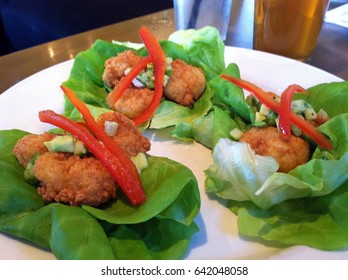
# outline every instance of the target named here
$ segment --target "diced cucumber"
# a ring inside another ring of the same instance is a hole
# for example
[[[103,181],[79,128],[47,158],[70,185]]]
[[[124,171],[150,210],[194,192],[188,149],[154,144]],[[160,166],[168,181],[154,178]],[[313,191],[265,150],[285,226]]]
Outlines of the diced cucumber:
[[[267,117],[259,112],[256,112],[255,115],[255,121],[254,125],[257,127],[265,127],[267,125],[266,121]]]
[[[38,181],[34,174],[34,168],[36,159],[39,157],[39,153],[36,153],[31,159],[27,165],[24,171],[24,178],[28,183],[33,184],[37,183]]]
[[[86,154],[87,152],[87,150],[83,142],[78,140],[74,142],[74,154],[78,156],[81,156]]]
[[[68,135],[63,135],[65,136],[58,136],[54,138],[50,141],[44,142],[44,144],[50,152],[68,152],[73,153],[74,151],[74,139],[72,136]]]
[[[304,112],[308,107],[306,104],[305,100],[301,99],[297,100],[292,101],[291,105],[291,109],[296,113],[300,112]]]
[[[57,136],[50,141],[44,142],[44,144],[50,152],[62,152],[73,153],[76,155],[82,155],[87,153],[87,150],[83,143],[74,137],[70,135],[64,135],[62,136]]]
[[[317,115],[314,109],[313,108],[309,108],[304,111],[304,115],[306,120],[312,120],[317,118]]]
[[[271,113],[271,109],[265,105],[263,103],[260,107],[260,114],[265,115],[263,116],[267,116]]]
[[[233,140],[237,141],[242,137],[243,133],[239,128],[235,128],[230,131],[230,135]]]
[[[139,174],[145,169],[148,167],[148,163],[146,155],[143,153],[139,153],[135,156],[131,157],[132,162],[133,162],[136,167]]]

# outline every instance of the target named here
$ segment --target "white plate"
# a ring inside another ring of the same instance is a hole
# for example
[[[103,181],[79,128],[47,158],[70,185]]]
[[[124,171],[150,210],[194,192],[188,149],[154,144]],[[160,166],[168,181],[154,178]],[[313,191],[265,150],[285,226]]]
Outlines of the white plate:
[[[207,169],[212,162],[210,151],[199,144],[190,144],[179,142],[169,137],[167,131],[154,132],[146,132],[146,136],[151,140],[152,146],[150,154],[169,157],[186,165],[193,171],[198,181],[201,192],[201,210],[196,220],[201,231],[193,237],[186,259],[348,259],[348,251],[332,252],[326,252],[313,249],[303,246],[295,246],[283,249],[268,247],[262,244],[244,240],[238,234],[235,215],[226,208],[222,202],[206,195],[204,188],[204,177],[203,170]],[[3,93],[0,97],[0,130],[17,128],[34,133],[40,133],[48,129],[48,126],[39,122],[37,115],[40,110],[51,109],[59,113],[63,112],[64,98],[59,87],[62,82],[67,80],[73,61],[71,60],[46,69],[22,81]],[[290,84],[297,83],[306,88],[321,83],[336,81],[343,81],[337,77],[308,65],[278,56],[246,49],[226,47],[226,63],[234,62],[239,65],[242,77],[266,89],[281,92]],[[55,259],[51,253],[0,233],[0,259]]]

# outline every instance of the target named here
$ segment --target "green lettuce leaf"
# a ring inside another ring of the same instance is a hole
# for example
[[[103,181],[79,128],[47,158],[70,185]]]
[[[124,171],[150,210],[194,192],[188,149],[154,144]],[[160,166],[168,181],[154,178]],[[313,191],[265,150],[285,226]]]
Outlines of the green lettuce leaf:
[[[211,80],[210,84],[214,93],[213,103],[218,106],[222,106],[222,105],[230,110],[232,114],[240,116],[243,119],[247,121],[252,122],[255,114],[253,110],[250,105],[246,102],[243,90],[239,87],[232,83],[218,76]],[[228,65],[226,69],[221,73],[231,76],[240,78],[239,67],[234,63]]]
[[[12,235],[31,242],[43,248],[51,250],[58,259],[113,259],[117,258],[176,259],[182,258],[186,252],[192,235],[198,231],[194,220],[200,208],[200,198],[196,179],[191,171],[182,165],[170,159],[148,156],[149,166],[141,175],[145,191],[148,195],[146,203],[138,207],[131,206],[121,192],[119,198],[98,209],[86,206],[76,207],[53,203],[45,205],[41,197],[37,192],[36,187],[25,182],[23,174],[24,170],[13,155],[12,150],[17,141],[28,133],[18,130],[0,131],[0,230]],[[124,232],[133,232],[127,237]],[[120,240],[128,239],[125,243]]]
[[[267,157],[261,158],[248,150],[243,143],[238,143],[222,138],[215,147],[214,154],[214,164],[206,171],[206,191],[226,199],[228,208],[238,216],[238,229],[240,234],[253,240],[281,246],[304,245],[325,250],[338,250],[348,247],[347,227],[348,195],[347,189],[348,169],[348,82],[343,82],[318,85],[309,89],[310,94],[304,96],[316,111],[324,109],[332,119],[317,128],[329,138],[335,148],[330,151],[320,148],[312,142],[313,153],[310,161],[292,170],[287,174],[277,172],[276,162],[271,163]],[[226,105],[226,99],[219,98]]]
[[[104,63],[107,58],[115,56],[119,53],[131,48],[132,45],[120,43],[112,43],[100,40],[97,40],[91,48],[78,54],[75,60],[68,80],[63,84],[72,89],[83,102],[90,105],[103,108],[110,108],[106,102],[107,92],[102,79],[102,75],[104,70]],[[170,40],[164,40],[160,42],[166,56],[171,57],[175,59],[179,58],[190,64],[202,68],[207,81],[216,76],[225,68],[224,59],[224,46],[216,29],[212,27],[190,32],[197,33],[192,40],[184,42],[186,40],[180,40],[180,44]],[[200,99],[197,101],[192,109],[177,104],[169,101],[163,101],[152,117],[150,128],[158,129],[175,125],[182,123],[190,123],[195,119],[205,115],[211,107],[211,90],[207,88]],[[74,108],[70,102],[66,99],[65,106],[65,115],[69,117],[73,114]],[[143,47],[134,49],[141,56],[147,55],[146,49]],[[182,35],[186,37],[181,31],[180,34],[174,36],[175,39]]]
[[[165,100],[161,102],[159,106],[156,110],[155,114],[152,118],[149,128],[158,129],[174,126],[182,125],[182,123],[192,124],[196,119],[202,117],[208,112],[212,105],[210,100],[212,96],[212,90],[207,86],[204,92],[200,99],[196,101],[192,109],[185,106],[181,106],[171,101]]]
[[[190,141],[194,140],[202,144],[211,149],[213,149],[219,139],[224,138],[230,138],[230,131],[235,128],[239,128],[238,124],[231,118],[229,113],[220,108],[214,105],[208,114],[200,118],[197,118],[192,124],[188,123],[182,123],[179,125],[177,125],[171,134],[175,137],[183,141]]]
[[[347,220],[348,208],[348,183],[346,182],[333,192],[328,195],[324,196],[289,200],[281,203],[267,210],[262,209],[250,202],[239,202],[230,200],[227,205],[229,209],[238,215],[238,229],[240,234],[254,241],[266,242],[270,244],[284,246],[299,245],[303,245],[323,250],[340,250],[348,247],[348,224]]]
[[[119,198],[109,207],[105,209],[96,208],[88,206],[83,206],[83,208],[97,218],[113,224],[132,224],[144,222],[157,215],[164,218],[170,218],[188,225],[192,223],[199,210],[200,204],[198,203],[199,199],[199,191],[194,187],[198,185],[192,172],[178,163],[169,159],[152,156],[148,158],[149,167],[142,172],[141,177],[144,189],[146,190],[147,202],[137,207],[130,205],[127,199],[121,193]]]
[[[38,197],[36,189],[27,183],[24,179],[24,172],[22,167],[13,154],[12,150],[18,139],[28,134],[28,133],[18,130],[9,130],[0,132],[0,205],[2,206],[0,209],[0,219],[2,219],[4,215],[9,215],[21,212],[36,210],[44,205],[42,198]]]
[[[199,29],[179,30],[170,35],[169,40],[174,42],[183,47],[187,52],[189,57],[192,64],[201,68],[206,74],[207,79],[209,80],[219,74],[224,70],[225,66],[224,50],[225,48],[224,44],[220,37],[217,29],[209,26]]]
[[[230,132],[232,129],[237,128],[243,130],[245,126],[243,119],[249,121],[254,119],[254,112],[245,100],[243,91],[235,85],[218,76],[216,76],[206,83],[211,92],[209,102],[212,104],[207,114],[202,116],[197,115],[195,119],[177,124],[171,135],[183,141],[191,141],[195,140],[212,149],[216,144],[220,138],[229,138]],[[235,64],[230,64],[221,73],[239,77],[239,67]]]
[[[311,94],[307,95],[302,95],[316,111],[323,109],[327,112],[330,117],[331,118],[347,112],[348,104],[348,100],[347,96],[348,92],[348,81],[343,82],[336,82],[321,84],[315,86],[308,89]]]
[[[199,230],[195,223],[188,225],[188,226],[170,219],[161,219],[153,218],[149,222],[132,225],[122,225],[116,230],[110,234],[110,243],[114,251],[116,258],[125,260],[136,259],[180,259],[186,252],[192,236],[194,234]],[[162,238],[159,238],[158,232],[161,232]]]
[[[321,129],[326,130],[328,135],[336,136],[335,139],[342,139],[339,143],[335,143],[335,151],[342,151],[341,156],[336,152],[337,159],[325,160],[327,159],[312,159],[305,164],[301,165],[287,173],[283,173],[277,172],[278,166],[277,162],[271,157],[261,156],[255,154],[247,143],[236,142],[226,139],[221,139],[216,146],[213,154],[214,164],[209,167],[205,172],[207,176],[205,184],[207,192],[214,193],[222,198],[240,201],[252,201],[259,207],[265,209],[269,208],[285,200],[313,196],[321,196],[329,194],[345,182],[348,178],[348,153],[347,149],[348,134],[348,130],[338,129],[342,127],[348,127],[348,114],[342,114],[325,123]],[[341,142],[344,147],[341,147]]]

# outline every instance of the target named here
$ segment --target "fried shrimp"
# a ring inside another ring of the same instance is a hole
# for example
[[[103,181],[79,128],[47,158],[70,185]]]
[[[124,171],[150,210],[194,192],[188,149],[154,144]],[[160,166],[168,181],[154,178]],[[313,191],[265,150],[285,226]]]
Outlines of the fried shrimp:
[[[137,116],[148,107],[152,100],[154,92],[150,89],[143,87],[138,88],[132,85],[131,85],[115,103],[111,105],[109,97],[107,101],[110,107],[114,110],[125,115],[130,118],[133,118]],[[106,84],[111,88],[115,88],[121,80],[125,75],[126,70],[131,68],[140,62],[141,57],[136,55],[135,51],[129,50],[118,54],[118,56],[109,58],[105,63],[105,69],[103,75],[103,79]]]
[[[268,126],[264,128],[257,128],[255,127],[248,131],[244,133],[240,140],[242,142],[247,142],[256,153],[260,155],[267,156],[271,156],[275,158],[279,165],[279,172],[288,172],[299,165],[306,163],[309,159],[310,150],[309,147],[309,143],[303,139],[292,135],[288,138],[284,138],[278,131],[275,127]]]
[[[146,88],[137,88],[131,85],[117,101],[115,104],[110,104],[108,100],[108,102],[111,108],[117,112],[123,114],[129,118],[133,118],[137,116],[147,108],[151,102],[154,94],[153,90]]]
[[[84,204],[93,206],[97,206],[108,201],[116,196],[116,184],[114,179],[109,173],[99,160],[93,157],[86,157],[82,158],[68,153],[54,153],[48,152],[38,157],[35,163],[34,170],[35,177],[41,182],[38,191],[46,202],[59,202],[77,206]]]
[[[53,139],[55,135],[47,133],[40,135],[28,135],[20,139],[16,144],[13,150],[14,155],[25,169],[30,161],[37,152],[39,155],[35,162],[33,173],[36,179],[40,181],[38,192],[46,202],[55,201],[77,206],[75,205],[87,204],[93,206],[99,205],[115,197],[116,193],[116,183],[113,178],[102,164],[98,160],[93,157],[83,157],[81,158],[70,153],[57,153],[49,152],[44,143]]]
[[[163,94],[167,99],[184,106],[192,107],[195,101],[200,98],[205,88],[206,80],[202,70],[196,67],[187,64],[183,60],[177,59],[170,64],[171,74],[163,90]],[[148,69],[145,76],[141,76],[140,80],[130,86],[114,104],[111,97],[106,100],[112,109],[125,115],[130,118],[136,117],[148,107],[153,98],[154,92],[152,88],[146,88],[153,86],[153,82],[154,74]],[[134,51],[128,50],[106,60],[104,66],[103,80],[110,88],[114,89],[124,77],[126,72],[140,62],[141,57],[136,55]]]
[[[57,202],[77,206],[84,204],[86,205],[97,206],[115,198],[116,194],[117,183],[113,177],[99,160],[89,153],[77,153],[81,156],[74,155],[69,149],[69,152],[62,152],[64,146],[64,142],[59,142],[54,150],[52,142],[44,143],[53,140],[64,139],[61,136],[45,133],[41,135],[29,135],[22,138],[15,145],[13,152],[24,168],[30,167],[32,174],[39,182],[38,192],[46,202]],[[144,153],[148,151],[151,145],[149,140],[143,136],[131,120],[125,116],[116,112],[109,112],[101,115],[98,122],[104,126],[106,121],[117,123],[117,128],[115,133],[113,139],[128,156],[134,156],[141,152]],[[28,164],[35,155],[39,154],[35,161],[34,166]],[[51,148],[49,151],[46,145]]]
[[[172,74],[167,84],[164,89],[164,96],[169,99],[181,105],[191,107],[196,100],[199,99],[205,88],[205,84],[206,80],[202,70],[196,67],[186,64],[183,60],[176,59],[171,63],[172,69]]]
[[[16,144],[13,150],[13,152],[16,157],[20,163],[23,167],[26,167],[29,162],[33,157],[36,154],[42,154],[48,151],[48,150],[44,144],[45,141],[49,141],[53,139],[54,135],[47,133],[45,133],[41,135],[37,135],[33,134],[27,135],[20,139]]]
[[[113,139],[125,153],[129,156],[134,156],[140,152],[144,153],[150,150],[151,144],[147,138],[143,136],[134,124],[132,120],[129,119],[125,116],[119,113],[115,112],[108,112],[103,114],[99,116],[98,123],[104,126],[106,121],[118,123],[116,132],[114,136],[112,136]]]
[[[118,82],[124,75],[125,77],[125,71],[130,68],[131,68],[137,64],[138,64],[141,58],[140,56],[137,56],[135,52],[131,50],[127,50],[119,54],[115,57],[112,57],[106,60],[104,64],[105,68],[104,72],[102,77],[104,82],[110,87],[112,88],[114,87],[116,82]]]

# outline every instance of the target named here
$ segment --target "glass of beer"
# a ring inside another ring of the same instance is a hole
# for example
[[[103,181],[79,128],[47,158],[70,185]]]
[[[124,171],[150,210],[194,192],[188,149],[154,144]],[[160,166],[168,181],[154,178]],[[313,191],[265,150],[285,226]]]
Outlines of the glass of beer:
[[[273,53],[288,57],[305,62],[309,62],[311,54],[315,47],[318,35],[319,35],[326,11],[329,4],[329,0],[255,0],[254,25],[254,49]]]

